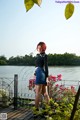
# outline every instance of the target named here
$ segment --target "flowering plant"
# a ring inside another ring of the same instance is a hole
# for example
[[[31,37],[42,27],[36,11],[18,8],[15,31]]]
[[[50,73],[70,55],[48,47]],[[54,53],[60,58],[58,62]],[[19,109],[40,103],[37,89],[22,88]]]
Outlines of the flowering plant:
[[[49,83],[49,96],[55,100],[57,101],[60,101],[62,98],[68,96],[70,100],[70,96],[72,97],[72,96],[75,96],[76,95],[76,90],[74,86],[70,86],[70,87],[65,87],[65,85],[62,84],[58,84],[58,82],[60,82],[62,80],[62,75],[60,74],[60,75],[57,75],[57,77],[56,76],[53,76],[51,75],[49,76],[49,81],[51,82]],[[57,83],[57,84],[56,84]]]
[[[60,74],[58,75],[56,76],[58,77],[50,75],[48,78],[49,80],[49,84],[50,82],[49,86],[53,85],[53,83],[55,83],[57,81],[61,80],[62,75]],[[29,87],[28,85],[30,91],[31,90],[35,87],[35,77],[34,77],[30,79],[29,80]]]
[[[35,78],[33,78],[29,80],[29,87],[28,85],[30,91],[31,90],[35,87]]]
[[[61,75],[54,76],[50,75],[49,78],[50,83],[49,84],[49,95],[51,99],[50,100],[49,109],[47,113],[48,115],[47,119],[50,120],[48,119],[57,120],[69,120],[70,118],[73,107],[74,101],[75,101],[75,97],[76,93],[77,93],[75,88],[74,86],[66,87],[66,86],[62,84],[58,84],[62,79],[62,75],[60,74]],[[74,120],[80,120],[80,101],[79,99],[76,112],[74,118]],[[46,107],[46,104],[45,105]]]
[[[36,114],[40,115],[44,115],[46,119],[47,120],[70,120],[71,113],[73,108],[73,105],[75,100],[75,96],[77,92],[76,91],[75,87],[73,86],[67,87],[61,84],[57,84],[62,80],[62,75],[60,74],[61,75],[54,76],[50,75],[49,78],[49,87],[48,85],[49,89],[49,93],[50,99],[49,104],[45,104],[47,103],[44,101],[43,102],[44,107],[45,105],[45,109],[43,109]],[[76,112],[73,120],[80,120],[80,99],[79,99]]]
[[[10,104],[9,99],[9,92],[8,91],[4,89],[0,89],[0,104],[2,107],[6,107],[9,106],[9,102]]]

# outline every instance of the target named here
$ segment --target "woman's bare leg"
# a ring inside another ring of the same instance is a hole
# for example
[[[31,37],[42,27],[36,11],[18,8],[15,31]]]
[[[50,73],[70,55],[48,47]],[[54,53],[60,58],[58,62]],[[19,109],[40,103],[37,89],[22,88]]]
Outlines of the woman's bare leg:
[[[50,99],[48,93],[48,89],[46,85],[42,85],[42,93],[44,96],[45,101],[46,101],[48,104]]]
[[[40,97],[41,97],[42,85],[36,85],[35,88],[36,86],[35,92],[36,90],[36,94],[35,103],[35,107],[38,108],[39,108]]]

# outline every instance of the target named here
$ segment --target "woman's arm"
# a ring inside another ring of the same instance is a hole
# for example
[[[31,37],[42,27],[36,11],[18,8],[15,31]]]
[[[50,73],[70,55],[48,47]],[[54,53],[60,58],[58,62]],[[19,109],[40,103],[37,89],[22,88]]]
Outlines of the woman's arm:
[[[45,53],[44,63],[45,71],[46,79],[48,76],[48,64],[47,55]]]

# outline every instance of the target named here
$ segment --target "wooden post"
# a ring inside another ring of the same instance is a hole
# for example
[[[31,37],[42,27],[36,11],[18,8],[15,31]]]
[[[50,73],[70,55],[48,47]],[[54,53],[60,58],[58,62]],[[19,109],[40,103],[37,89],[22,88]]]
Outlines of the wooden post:
[[[79,88],[75,97],[75,99],[72,112],[71,115],[70,120],[73,120],[76,110],[78,101],[79,100],[80,90],[80,86],[79,84]]]
[[[14,76],[14,109],[17,109],[17,104],[18,92],[18,75],[16,73]]]

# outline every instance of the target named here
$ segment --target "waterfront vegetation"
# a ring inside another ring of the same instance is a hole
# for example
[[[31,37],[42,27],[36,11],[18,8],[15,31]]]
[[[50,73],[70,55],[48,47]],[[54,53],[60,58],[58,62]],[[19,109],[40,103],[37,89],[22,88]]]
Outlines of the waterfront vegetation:
[[[54,53],[56,54],[48,54],[48,65],[51,66],[80,66],[80,56],[78,56],[75,54],[70,53],[72,54],[69,53],[59,54]],[[36,56],[31,55],[19,56],[15,56],[17,57],[12,56],[8,59],[3,55],[1,56],[0,57],[0,65],[17,65],[21,66],[19,65],[33,66],[35,65],[35,60]]]
[[[44,107],[38,111],[36,111],[35,107],[32,108],[34,113],[34,114],[39,115],[46,118],[46,120],[80,120],[80,98],[78,101],[77,106],[75,106],[75,113],[73,119],[70,119],[74,105],[75,98],[77,94],[77,92],[74,86],[66,87],[63,85],[58,84],[57,82],[62,79],[55,79],[54,76],[50,76],[50,77],[49,81],[50,79],[49,89],[50,93],[49,91],[50,99],[49,104],[45,104],[47,103],[43,100],[42,104]],[[80,91],[79,92],[80,94]]]

